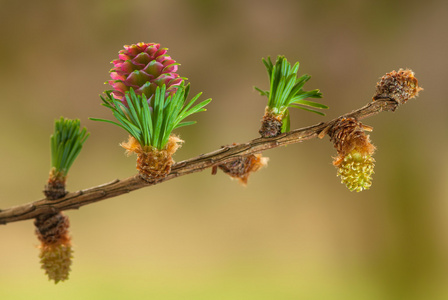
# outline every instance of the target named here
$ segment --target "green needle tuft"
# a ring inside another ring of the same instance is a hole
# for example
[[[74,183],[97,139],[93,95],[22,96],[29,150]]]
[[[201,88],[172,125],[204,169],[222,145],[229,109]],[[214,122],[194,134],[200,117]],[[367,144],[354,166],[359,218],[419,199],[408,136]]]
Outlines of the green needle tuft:
[[[318,109],[328,109],[328,106],[312,101],[304,99],[311,98],[323,98],[319,90],[304,91],[302,88],[312,76],[306,75],[298,76],[299,64],[298,62],[292,66],[284,56],[278,56],[274,66],[270,58],[262,60],[268,73],[270,82],[270,90],[264,90],[254,87],[262,96],[267,96],[268,100],[265,117],[269,119],[276,118],[280,123],[284,119],[286,123],[281,126],[281,132],[289,131],[289,117],[288,108],[294,107],[321,115],[326,115]],[[260,133],[265,137],[278,135],[276,133],[264,133],[262,129]]]
[[[120,100],[114,98],[110,91],[106,92],[106,98],[101,97],[104,106],[110,109],[119,123],[104,119],[90,118],[91,120],[112,123],[124,129],[139,142],[142,147],[150,146],[160,150],[164,149],[168,141],[173,130],[180,127],[194,124],[194,121],[183,122],[184,119],[195,113],[205,111],[205,107],[212,99],[207,99],[194,106],[194,102],[198,99],[201,93],[198,94],[188,102],[186,102],[189,92],[189,85],[186,86],[182,83],[173,95],[166,96],[166,89],[165,85],[156,88],[154,96],[149,100],[143,95],[137,95],[132,89],[125,95],[127,106],[123,104]]]
[[[51,166],[54,171],[64,177],[66,176],[70,168],[80,152],[84,143],[89,135],[86,128],[80,129],[80,122],[78,119],[72,120],[61,117],[60,119],[55,121],[54,132],[51,136],[50,140],[51,142]]]

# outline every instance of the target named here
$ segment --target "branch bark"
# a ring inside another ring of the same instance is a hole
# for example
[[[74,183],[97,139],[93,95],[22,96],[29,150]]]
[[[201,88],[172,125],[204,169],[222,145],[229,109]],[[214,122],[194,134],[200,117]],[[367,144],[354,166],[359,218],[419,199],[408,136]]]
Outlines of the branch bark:
[[[72,209],[76,209],[86,205],[134,191],[141,188],[150,186],[161,183],[174,178],[193,173],[202,171],[208,168],[228,162],[240,157],[262,152],[266,150],[287,145],[301,142],[318,137],[323,138],[328,130],[334,125],[337,120],[343,117],[352,117],[360,120],[377,114],[383,111],[395,111],[399,104],[394,100],[388,98],[386,99],[379,99],[369,103],[363,107],[327,122],[320,123],[315,125],[294,130],[272,138],[258,138],[245,143],[222,147],[221,149],[186,160],[177,163],[173,165],[171,172],[168,176],[155,182],[149,183],[143,180],[137,175],[121,180],[118,179],[111,182],[87,189],[69,193],[65,197],[55,200],[49,200],[45,198],[40,200],[6,209],[0,211],[0,224],[5,224],[35,218],[41,214],[45,214]]]

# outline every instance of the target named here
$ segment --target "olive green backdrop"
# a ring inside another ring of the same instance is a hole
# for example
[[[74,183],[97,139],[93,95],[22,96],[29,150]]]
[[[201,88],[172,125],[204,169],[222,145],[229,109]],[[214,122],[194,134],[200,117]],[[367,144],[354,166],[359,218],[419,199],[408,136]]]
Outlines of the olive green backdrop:
[[[372,189],[361,193],[351,193],[340,182],[331,163],[335,152],[328,138],[271,150],[263,154],[271,158],[268,167],[251,176],[248,187],[242,187],[220,172],[213,177],[208,170],[68,212],[75,249],[75,257],[69,281],[53,285],[39,268],[37,242],[31,220],[0,226],[0,299],[211,299],[448,299],[448,220],[448,149],[447,54],[448,2],[444,1],[152,1],[135,0],[123,1],[1,1],[0,5],[0,127],[1,141],[0,209],[40,199],[49,169],[49,136],[53,129],[53,121],[61,116],[80,119],[92,134],[69,174],[67,190],[74,191],[133,175],[135,171],[135,157],[127,158],[118,144],[128,138],[125,132],[109,124],[89,121],[89,117],[111,118],[110,112],[102,106],[99,96],[108,86],[110,63],[125,43],[156,42],[169,49],[169,54],[181,64],[179,74],[189,78],[194,93],[203,92],[203,99],[213,98],[207,112],[193,116],[199,123],[176,131],[186,142],[174,157],[178,161],[217,149],[223,145],[256,139],[266,100],[254,91],[253,86],[268,88],[268,78],[260,58],[283,54],[292,62],[301,61],[301,72],[313,75],[306,89],[320,88],[324,96],[321,102],[330,106],[326,118],[297,110],[291,111],[292,129],[328,120],[362,106],[372,99],[376,82],[382,75],[400,67],[413,69],[424,91],[394,113],[383,113],[364,121],[375,128],[370,137],[377,148],[375,173]]]

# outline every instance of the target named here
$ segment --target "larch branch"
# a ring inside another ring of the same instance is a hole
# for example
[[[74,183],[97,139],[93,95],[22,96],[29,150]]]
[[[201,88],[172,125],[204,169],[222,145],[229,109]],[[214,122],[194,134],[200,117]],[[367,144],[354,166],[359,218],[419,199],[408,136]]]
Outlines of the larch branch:
[[[352,117],[360,120],[377,114],[383,111],[394,111],[399,104],[394,100],[387,98],[385,99],[378,99],[357,110],[351,112],[330,121],[321,123],[315,125],[294,130],[272,138],[258,138],[242,144],[237,144],[223,147],[215,151],[186,160],[177,163],[173,165],[171,172],[168,176],[155,182],[146,182],[137,175],[121,180],[117,180],[101,185],[87,189],[69,193],[65,197],[55,200],[49,200],[45,198],[40,200],[6,209],[0,211],[0,224],[5,224],[13,222],[36,218],[39,214],[45,214],[72,209],[77,209],[83,206],[131,192],[138,189],[161,183],[180,176],[202,171],[205,169],[228,162],[241,157],[262,152],[266,150],[291,144],[297,143],[317,137],[323,138],[326,132],[334,125],[337,120],[343,117]]]

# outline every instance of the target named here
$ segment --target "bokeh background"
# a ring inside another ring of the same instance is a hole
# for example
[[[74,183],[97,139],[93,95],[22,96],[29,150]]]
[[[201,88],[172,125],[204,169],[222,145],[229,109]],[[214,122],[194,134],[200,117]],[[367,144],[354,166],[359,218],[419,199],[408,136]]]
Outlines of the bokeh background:
[[[92,134],[70,172],[67,189],[74,191],[133,175],[135,171],[135,157],[126,158],[118,144],[128,138],[125,132],[109,124],[90,121],[89,117],[111,118],[110,112],[100,105],[99,95],[107,88],[111,63],[123,45],[142,41],[161,43],[181,65],[179,72],[190,80],[193,93],[203,92],[203,99],[214,98],[207,111],[196,116],[197,124],[177,131],[186,142],[174,157],[178,161],[217,149],[222,145],[256,139],[266,100],[254,92],[253,85],[268,88],[267,76],[260,58],[284,54],[291,62],[301,61],[301,72],[311,74],[307,89],[320,88],[324,96],[322,102],[330,106],[326,117],[292,110],[292,129],[328,120],[362,106],[371,100],[376,82],[384,74],[400,67],[413,69],[424,91],[394,113],[383,113],[364,121],[375,129],[370,135],[377,148],[374,181],[371,190],[352,194],[341,184],[331,163],[336,152],[327,138],[270,150],[264,154],[270,158],[269,167],[253,175],[245,188],[221,173],[212,177],[209,170],[68,212],[75,249],[75,258],[69,281],[54,286],[39,268],[37,242],[31,220],[0,226],[0,299],[397,299],[448,299],[448,157],[448,103],[446,98],[448,29],[448,1],[438,1],[300,1],[190,0],[14,1],[0,0],[0,81],[1,97],[0,124],[1,142],[0,209],[40,199],[49,169],[49,138],[55,120],[61,116],[80,119]]]

